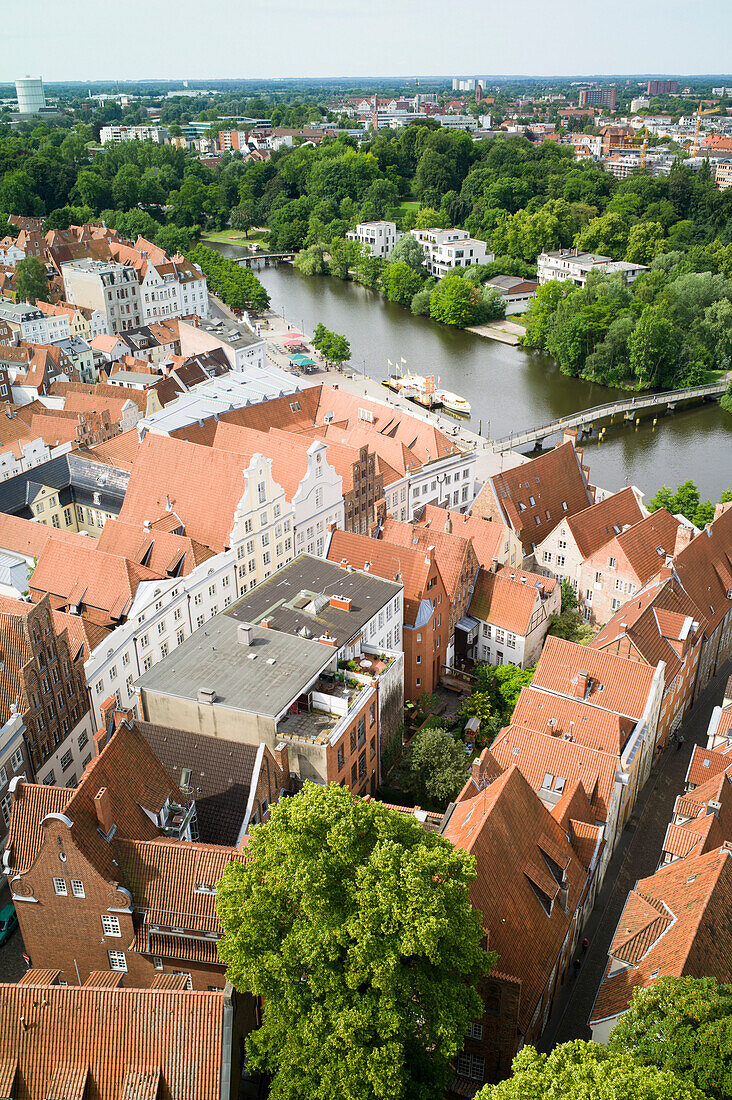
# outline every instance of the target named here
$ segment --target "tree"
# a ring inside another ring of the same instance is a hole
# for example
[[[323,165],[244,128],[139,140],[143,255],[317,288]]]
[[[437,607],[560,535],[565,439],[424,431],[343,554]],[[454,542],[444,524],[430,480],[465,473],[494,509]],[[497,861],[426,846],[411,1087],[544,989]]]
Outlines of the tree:
[[[559,302],[571,292],[572,288],[565,282],[550,280],[538,287],[534,297],[525,316],[526,324],[526,334],[523,341],[528,345],[542,350],[546,350],[547,337]]]
[[[388,264],[381,280],[382,290],[388,300],[405,306],[410,304],[414,296],[420,290],[422,281],[420,275],[404,261],[398,260]]]
[[[251,1067],[272,1074],[272,1100],[396,1100],[441,1098],[469,1021],[480,1014],[482,1004],[473,986],[492,960],[481,949],[482,926],[469,901],[468,888],[475,875],[474,858],[424,829],[410,816],[353,797],[347,788],[306,783],[302,792],[273,806],[269,821],[251,830],[247,863],[230,862],[217,889],[217,910],[225,933],[217,946],[233,986],[263,999],[262,1024],[246,1041]]]
[[[403,780],[419,805],[445,809],[449,801],[455,798],[466,782],[467,770],[464,746],[455,740],[451,733],[442,728],[426,728],[417,733],[409,746]]]
[[[323,248],[316,244],[304,249],[299,253],[294,261],[293,266],[304,275],[311,276],[323,275],[327,273],[328,269],[323,256]]]
[[[391,262],[404,261],[413,271],[422,272],[426,269],[424,263],[425,257],[424,249],[418,240],[410,233],[405,233],[395,244],[389,257]]]
[[[443,277],[432,292],[430,298],[430,314],[432,318],[443,323],[460,327],[464,327],[472,323],[475,316],[477,291],[456,274],[450,274]]]
[[[678,358],[679,339],[677,331],[662,305],[658,303],[644,307],[629,341],[629,363],[631,371],[639,388],[646,389],[662,384],[673,379]]]
[[[649,988],[639,987],[634,990],[629,1008],[622,1016],[610,1035],[608,1050],[628,1053],[640,1064],[671,1072],[700,1089],[708,1096],[721,1100],[732,1095],[732,984],[720,984],[715,978],[661,977]]]
[[[489,722],[492,716],[492,707],[491,696],[488,691],[475,691],[464,700],[459,713],[464,717],[477,717],[480,721],[482,725]]]
[[[411,312],[416,315],[429,316],[430,312],[430,304],[431,288],[427,287],[422,287],[414,296],[411,303]]]
[[[240,202],[231,212],[230,224],[233,229],[244,232],[247,239],[249,231],[255,223],[256,213],[256,204],[253,200],[249,199]]]
[[[547,633],[553,636],[585,645],[593,638],[593,630],[581,618],[576,594],[571,583],[565,579],[562,584],[561,610],[559,614],[551,616]]]
[[[732,414],[732,384],[731,382],[727,390],[720,399],[720,405],[725,412]]]
[[[476,691],[488,693],[492,712],[496,720],[496,725],[500,728],[509,722],[521,690],[531,683],[536,666],[526,669],[521,669],[513,665],[499,665],[479,664],[474,671]]]
[[[540,1054],[531,1046],[524,1047],[514,1059],[512,1077],[496,1085],[483,1087],[474,1100],[705,1100],[704,1094],[695,1087],[681,1080],[668,1070],[661,1071],[637,1064],[629,1054],[608,1049],[596,1043],[577,1040],[556,1046],[549,1055]]]
[[[33,303],[38,299],[45,301],[50,301],[48,283],[44,264],[36,257],[27,257],[17,263],[15,270],[15,288],[18,301]]]
[[[630,230],[625,258],[627,261],[646,265],[650,264],[657,254],[661,251],[664,233],[661,225],[654,222],[642,222],[632,226]]]
[[[315,328],[311,342],[316,349],[321,352],[325,359],[336,364],[341,364],[350,359],[350,345],[344,336],[330,331],[320,321]]]
[[[620,213],[609,212],[600,217],[593,219],[577,236],[575,242],[579,250],[609,255],[612,259],[620,259],[625,255],[628,243],[629,233],[628,218]]]

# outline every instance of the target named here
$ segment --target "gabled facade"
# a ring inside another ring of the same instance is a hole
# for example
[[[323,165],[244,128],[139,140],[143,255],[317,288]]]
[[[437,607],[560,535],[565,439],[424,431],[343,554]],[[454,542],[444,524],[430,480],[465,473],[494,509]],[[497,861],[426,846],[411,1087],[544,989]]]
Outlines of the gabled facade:
[[[469,607],[470,617],[478,623],[475,639],[468,651],[473,660],[495,665],[512,664],[522,668],[530,667],[538,660],[550,623],[551,616],[559,614],[561,607],[561,587],[555,579],[503,566],[490,570],[480,568]]]

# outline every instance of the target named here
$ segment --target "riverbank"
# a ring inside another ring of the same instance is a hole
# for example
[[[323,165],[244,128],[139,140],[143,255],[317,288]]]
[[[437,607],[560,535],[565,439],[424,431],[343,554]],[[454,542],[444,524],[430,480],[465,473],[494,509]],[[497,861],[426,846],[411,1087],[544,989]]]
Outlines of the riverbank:
[[[525,333],[525,328],[511,321],[504,320],[475,326],[467,326],[466,331],[485,338],[492,339],[511,346],[518,346],[521,338]]]
[[[312,356],[318,364],[318,371],[301,377],[305,385],[323,384],[338,388],[355,396],[364,397],[388,407],[399,408],[424,422],[433,424],[462,448],[476,454],[476,480],[482,485],[489,477],[528,461],[527,457],[511,450],[495,454],[490,440],[470,428],[468,423],[438,411],[432,412],[421,408],[402,396],[386,390],[379,380],[373,379],[363,370],[360,374],[355,366],[346,365],[343,370],[326,367],[316,351]],[[283,349],[282,340],[284,336],[301,332],[307,345],[312,346],[309,334],[287,322],[285,318],[271,310],[262,316],[268,326],[262,328],[268,362],[282,369],[290,369],[288,354]]]

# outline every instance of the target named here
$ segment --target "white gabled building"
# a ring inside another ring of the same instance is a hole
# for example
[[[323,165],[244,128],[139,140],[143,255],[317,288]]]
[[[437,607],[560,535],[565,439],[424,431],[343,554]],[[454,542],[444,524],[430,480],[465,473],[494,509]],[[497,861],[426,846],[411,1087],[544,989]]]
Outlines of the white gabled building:
[[[70,335],[70,322],[67,314],[47,314],[28,302],[16,303],[0,299],[0,320],[5,321],[13,332],[24,342],[42,344],[50,344],[58,340],[68,339]]]
[[[140,286],[140,297],[144,323],[195,314],[207,319],[210,315],[207,281],[200,269],[181,256],[176,256],[172,260],[160,263],[147,262]]]

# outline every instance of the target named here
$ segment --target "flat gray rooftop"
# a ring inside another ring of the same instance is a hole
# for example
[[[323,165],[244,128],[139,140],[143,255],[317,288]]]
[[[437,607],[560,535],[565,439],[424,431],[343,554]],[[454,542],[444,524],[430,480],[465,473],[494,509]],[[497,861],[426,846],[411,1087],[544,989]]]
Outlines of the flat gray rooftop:
[[[270,618],[272,629],[295,636],[307,630],[310,637],[318,637],[327,632],[335,639],[339,648],[344,645],[365,626],[374,615],[401,591],[402,585],[361,571],[350,571],[334,563],[303,553],[231,605],[224,614],[240,621],[258,623],[264,618]],[[352,601],[350,611],[330,606],[330,596],[341,596]]]
[[[152,693],[196,701],[199,688],[216,692],[215,705],[275,718],[308,687],[335,656],[333,648],[322,643],[256,626],[252,627],[252,639],[249,647],[238,640],[239,621],[221,612],[186,639],[180,646],[138,679],[137,686]]]

